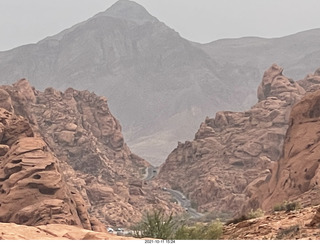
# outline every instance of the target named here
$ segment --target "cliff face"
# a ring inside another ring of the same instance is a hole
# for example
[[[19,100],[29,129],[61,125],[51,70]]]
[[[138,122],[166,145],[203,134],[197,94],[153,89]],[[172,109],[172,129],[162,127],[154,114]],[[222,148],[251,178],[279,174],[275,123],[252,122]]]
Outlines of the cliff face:
[[[105,98],[86,91],[79,91],[69,88],[64,93],[48,87],[43,93],[32,88],[27,80],[23,79],[11,86],[3,86],[12,102],[12,110],[28,119],[36,135],[43,138],[58,159],[67,162],[60,165],[61,171],[70,186],[77,189],[80,193],[91,216],[95,216],[102,222],[109,225],[118,226],[129,225],[140,219],[142,212],[151,209],[160,207],[166,210],[172,209],[177,210],[177,206],[170,205],[159,191],[159,197],[156,190],[152,190],[152,186],[144,184],[143,180],[144,172],[149,163],[131,152],[125,143],[121,131],[121,127],[119,123],[111,114]]]
[[[0,109],[1,126],[0,142],[0,222],[10,222],[27,225],[60,224],[76,225],[90,230],[92,229],[100,229],[99,222],[89,216],[85,203],[80,194],[77,190],[68,185],[64,176],[61,172],[63,162],[57,159],[43,140],[35,135],[29,123],[25,118],[15,115],[9,94],[5,90],[0,89],[1,98]]]
[[[319,110],[320,98],[320,91],[318,90],[320,82],[319,70],[312,75],[308,75],[304,80],[298,81],[309,92],[292,109],[289,122],[289,128],[286,135],[282,157],[276,162],[274,162],[270,169],[271,173],[269,177],[265,179],[260,179],[260,184],[251,184],[246,191],[249,193],[250,199],[247,206],[252,208],[261,207],[266,210],[272,209],[275,205],[287,200],[297,201],[304,206],[312,205],[319,203],[318,195],[320,191],[319,185],[320,181],[319,160],[320,156],[318,148],[319,144],[319,136],[320,124],[319,120],[320,114]]]
[[[305,92],[299,85],[286,77],[282,73],[283,69],[276,65],[272,65],[265,73],[258,89],[258,96],[259,102],[249,110],[242,112],[218,112],[215,118],[207,118],[201,125],[192,142],[188,141],[184,143],[179,143],[177,148],[169,155],[165,163],[161,168],[158,179],[163,184],[168,183],[173,188],[180,189],[198,206],[198,210],[204,212],[228,213],[232,215],[238,212],[240,207],[246,200],[245,188],[254,180],[260,176],[270,175],[268,169],[274,160],[276,160],[281,156],[284,137],[288,127],[289,115],[291,108],[295,102],[299,100]]]

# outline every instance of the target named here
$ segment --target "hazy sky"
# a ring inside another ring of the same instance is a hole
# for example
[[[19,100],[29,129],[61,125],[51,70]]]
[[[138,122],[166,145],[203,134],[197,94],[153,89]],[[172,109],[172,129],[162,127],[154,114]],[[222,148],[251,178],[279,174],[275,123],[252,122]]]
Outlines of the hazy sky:
[[[320,27],[320,17],[319,13],[320,5],[320,0],[134,0],[142,5],[153,15],[181,34],[181,36],[193,41],[204,43],[224,38],[250,36],[271,37],[277,37],[292,34],[301,31]],[[0,50],[5,50],[25,44],[34,43],[48,36],[53,35],[75,24],[87,19],[111,6],[117,0],[0,0]]]

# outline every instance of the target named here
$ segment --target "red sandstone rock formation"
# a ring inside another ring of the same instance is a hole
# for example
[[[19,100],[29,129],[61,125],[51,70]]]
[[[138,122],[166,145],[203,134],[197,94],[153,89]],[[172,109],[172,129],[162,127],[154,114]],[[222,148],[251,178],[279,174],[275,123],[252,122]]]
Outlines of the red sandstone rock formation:
[[[77,190],[72,189],[68,186],[60,168],[60,162],[52,153],[45,142],[40,137],[35,137],[30,125],[27,120],[20,116],[17,116],[3,108],[0,108],[0,121],[1,132],[0,141],[1,145],[0,166],[0,222],[11,222],[19,224],[32,225],[37,225],[53,223],[57,223],[75,225],[88,229],[94,229],[91,224],[89,215],[84,202]],[[0,90],[1,94],[9,95],[4,90]],[[11,108],[12,106],[5,106],[5,108]],[[97,226],[100,223],[95,222]]]
[[[27,80],[23,79],[11,86],[3,86],[6,100],[1,103],[6,104],[11,98],[14,111],[28,119],[36,135],[43,138],[58,159],[63,161],[60,165],[61,171],[69,186],[80,192],[81,196],[75,198],[84,200],[83,206],[89,209],[90,215],[109,225],[119,226],[130,225],[141,218],[143,212],[149,209],[162,208],[168,211],[180,209],[175,204],[169,203],[160,189],[152,189],[152,186],[143,183],[143,172],[149,164],[141,158],[133,154],[125,143],[121,131],[121,127],[118,121],[111,114],[107,104],[106,98],[97,96],[87,91],[79,91],[69,88],[64,93],[48,87],[44,92],[37,91],[32,88]],[[5,140],[10,140],[11,133],[15,138],[17,133],[8,131],[5,135]],[[81,213],[86,211],[81,209]]]
[[[291,108],[302,96],[305,92],[299,85],[283,75],[283,68],[273,64],[265,73],[258,89],[258,96],[259,102],[249,110],[244,112],[218,112],[214,119],[207,118],[201,125],[192,142],[188,141],[184,143],[179,143],[177,148],[170,154],[160,171],[159,178],[160,184],[169,184],[172,188],[181,190],[198,206],[198,210],[203,212],[210,211],[210,212],[236,214],[245,201],[247,196],[244,190],[249,184],[261,176],[269,177],[270,173],[268,169],[272,166],[273,162],[281,156],[284,136],[288,127],[289,115]]]
[[[320,171],[319,167],[320,157],[319,145],[320,117],[320,90],[309,93],[294,106],[291,112],[290,119],[290,125],[286,135],[283,155],[278,162],[274,162],[270,169],[272,174],[267,179],[260,179],[261,184],[251,184],[247,190],[250,196],[248,207],[261,207],[266,210],[270,210],[277,204],[290,200],[299,202],[304,206],[312,205],[320,202],[319,197]]]

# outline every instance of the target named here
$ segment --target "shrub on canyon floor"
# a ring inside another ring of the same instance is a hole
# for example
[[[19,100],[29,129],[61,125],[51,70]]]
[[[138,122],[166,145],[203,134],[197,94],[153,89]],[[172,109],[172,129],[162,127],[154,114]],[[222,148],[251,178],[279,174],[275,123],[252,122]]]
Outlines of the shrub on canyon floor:
[[[219,221],[215,221],[209,224],[198,223],[192,226],[186,226],[184,225],[177,230],[175,234],[174,239],[181,240],[216,240],[220,238],[222,234],[223,230],[222,227],[222,223]]]
[[[219,239],[222,234],[222,223],[219,221],[215,221],[209,224],[205,224],[201,223],[190,224],[190,220],[187,216],[183,215],[173,216],[173,214],[167,215],[161,210],[154,210],[150,212],[147,212],[139,223],[132,228],[134,237],[138,238],[151,237],[149,238],[166,239],[189,240],[210,240]],[[189,225],[186,224],[188,221]]]
[[[138,238],[142,238],[146,237],[164,239],[172,239],[175,229],[176,223],[174,220],[172,213],[168,216],[161,210],[155,210],[151,212],[147,212],[143,218],[137,225],[132,228],[133,230],[133,236]]]
[[[223,223],[227,222],[231,217],[232,219],[232,213],[230,212],[208,212],[204,214],[204,216],[199,219],[198,218],[199,222],[203,222],[208,223],[213,221],[214,220],[218,219]]]

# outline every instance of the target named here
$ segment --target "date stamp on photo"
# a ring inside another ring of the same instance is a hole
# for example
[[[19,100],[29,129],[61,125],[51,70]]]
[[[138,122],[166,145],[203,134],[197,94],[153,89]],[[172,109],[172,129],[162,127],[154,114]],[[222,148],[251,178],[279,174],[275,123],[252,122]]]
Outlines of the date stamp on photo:
[[[145,240],[145,244],[174,244],[177,242],[174,240]]]

